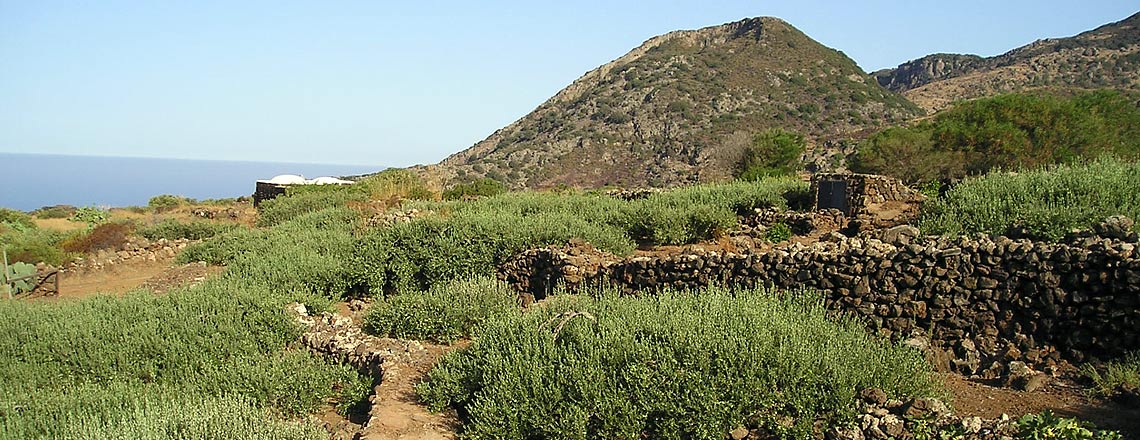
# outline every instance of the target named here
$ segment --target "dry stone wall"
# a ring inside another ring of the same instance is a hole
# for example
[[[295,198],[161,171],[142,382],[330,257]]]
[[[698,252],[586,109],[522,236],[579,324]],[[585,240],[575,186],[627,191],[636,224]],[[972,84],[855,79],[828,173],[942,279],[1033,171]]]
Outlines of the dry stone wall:
[[[615,285],[630,291],[651,291],[664,288],[699,288],[714,283],[736,286],[810,287],[825,293],[827,307],[860,315],[876,333],[928,349],[941,367],[965,374],[993,378],[1007,375],[1012,362],[1021,362],[1038,369],[1053,367],[1061,362],[1112,358],[1140,348],[1140,258],[1135,235],[1087,236],[1060,243],[980,236],[950,239],[918,236],[916,228],[902,226],[851,239],[835,232],[819,243],[785,245],[763,253],[732,253],[697,251],[658,257],[641,256],[622,260],[597,252],[555,248],[528,251],[507,262],[499,276],[539,299],[553,290],[553,286]]]

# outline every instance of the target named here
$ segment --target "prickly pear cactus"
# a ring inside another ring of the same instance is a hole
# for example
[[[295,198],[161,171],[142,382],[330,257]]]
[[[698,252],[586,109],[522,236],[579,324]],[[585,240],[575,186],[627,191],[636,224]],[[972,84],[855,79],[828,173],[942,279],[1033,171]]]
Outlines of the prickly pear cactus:
[[[27,263],[19,262],[9,265],[9,270],[8,279],[19,278],[36,274],[37,271],[35,266]],[[35,279],[24,279],[10,284],[14,289],[13,294],[17,294],[29,292],[34,288]]]

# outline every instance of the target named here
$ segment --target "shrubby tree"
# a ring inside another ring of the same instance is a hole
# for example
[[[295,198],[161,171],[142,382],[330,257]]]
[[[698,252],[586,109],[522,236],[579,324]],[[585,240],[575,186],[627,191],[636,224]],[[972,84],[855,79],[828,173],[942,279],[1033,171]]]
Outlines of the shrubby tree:
[[[913,184],[978,175],[1000,168],[1007,169],[1034,168],[1049,164],[1070,163],[1079,158],[1109,154],[1128,159],[1140,157],[1140,139],[1134,134],[1140,132],[1140,111],[1133,96],[1118,91],[1100,91],[1069,97],[1041,94],[1034,95],[1012,94],[965,102],[938,114],[932,119],[910,127],[885,129],[862,143],[851,163],[853,171],[893,175]]]
[[[805,148],[805,140],[801,134],[776,128],[757,134],[753,139],[751,145],[746,148],[736,166],[735,175],[738,179],[752,181],[767,177],[793,174],[800,166],[799,160]]]

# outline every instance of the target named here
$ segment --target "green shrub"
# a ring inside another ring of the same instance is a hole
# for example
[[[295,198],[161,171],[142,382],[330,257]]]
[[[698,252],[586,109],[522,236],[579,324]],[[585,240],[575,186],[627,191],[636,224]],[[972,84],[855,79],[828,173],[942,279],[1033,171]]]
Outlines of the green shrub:
[[[800,157],[803,153],[806,146],[804,137],[800,134],[779,129],[770,129],[755,136],[750,146],[744,150],[743,155],[736,165],[736,177],[741,180],[753,181],[769,177],[793,174],[800,166]]]
[[[150,240],[164,239],[171,240],[180,239],[201,240],[238,229],[238,225],[230,223],[218,223],[206,221],[198,221],[182,222],[175,220],[166,220],[151,226],[137,230],[138,234]]]
[[[0,338],[0,381],[15,389],[63,391],[72,386],[118,383],[132,385],[151,383],[209,395],[238,394],[291,415],[307,413],[334,395],[333,384],[365,392],[367,387],[351,367],[332,365],[303,351],[284,351],[285,347],[297,339],[300,330],[282,310],[287,297],[264,284],[210,281],[190,291],[176,291],[159,297],[145,293],[119,298],[101,297],[58,303],[0,302],[0,331],[9,337]]]
[[[31,228],[36,226],[30,215],[21,211],[0,207],[0,223],[6,223],[10,225],[17,225],[23,227]]]
[[[105,209],[93,206],[86,207],[81,207],[77,209],[71,218],[72,221],[87,223],[91,227],[104,223],[110,219],[110,212]]]
[[[631,252],[634,246],[619,230],[590,223],[578,217],[558,212],[537,214],[525,217],[488,211],[465,214],[448,218],[430,217],[374,231],[363,238],[355,251],[351,252],[354,264],[352,272],[360,277],[359,284],[368,287],[373,294],[425,290],[438,283],[469,276],[493,274],[496,266],[510,256],[529,248],[564,243],[572,239],[583,239],[600,248],[623,254]]]
[[[925,233],[958,235],[976,233],[1003,234],[1012,226],[1023,227],[1035,235],[1057,239],[1073,229],[1084,229],[1113,215],[1125,215],[1134,219],[1140,218],[1140,164],[1105,158],[1082,164],[1052,166],[1039,170],[1016,173],[995,173],[963,182],[947,192],[944,196],[925,203],[919,225]]]
[[[431,290],[423,292],[412,292],[376,298],[364,320],[365,330],[373,334],[389,337],[442,342],[449,343],[461,338],[469,338],[488,321],[494,318],[519,313],[519,307],[516,302],[517,294],[508,286],[491,278],[475,278],[435,286]]]
[[[528,248],[564,243],[573,239],[587,241],[600,249],[623,255],[630,253],[637,241],[658,244],[684,244],[713,238],[737,224],[737,216],[759,207],[786,206],[786,196],[806,190],[807,184],[794,179],[768,179],[763,181],[694,186],[655,194],[645,199],[629,201],[599,195],[542,193],[511,193],[472,201],[415,203],[407,207],[438,213],[407,223],[372,231],[364,237],[354,254],[354,273],[360,277],[357,284],[368,287],[372,293],[408,292],[428,289],[435,283],[473,275],[488,275],[506,258]]]
[[[42,262],[58,266],[67,261],[71,257],[61,247],[61,243],[67,238],[67,234],[53,230],[24,226],[20,224],[0,223],[0,246],[6,250],[10,262],[23,262],[31,264]]]
[[[166,212],[177,208],[185,204],[190,202],[187,198],[180,196],[165,194],[150,198],[147,206],[155,212]]]
[[[780,243],[789,240],[793,235],[790,227],[783,222],[774,224],[767,229],[764,234],[766,240],[771,243]]]
[[[336,208],[305,214],[275,227],[266,229],[250,229],[240,228],[186,248],[178,257],[177,261],[184,263],[199,261],[228,266],[225,277],[237,283],[251,282],[277,286],[278,289],[329,298],[338,298],[355,291],[348,262],[352,259],[356,239],[352,232],[358,215],[348,208]]]
[[[880,387],[895,397],[935,394],[930,368],[920,353],[870,336],[860,321],[830,316],[818,295],[810,292],[780,293],[761,290],[731,291],[712,289],[693,293],[667,292],[655,297],[621,297],[612,292],[595,292],[596,300],[586,295],[556,296],[542,308],[489,321],[470,346],[446,356],[429,374],[429,380],[416,389],[434,409],[455,408],[464,420],[463,434],[468,438],[719,438],[743,423],[775,430],[781,438],[807,438],[817,417],[838,424],[853,417],[856,392],[868,387]],[[793,417],[793,427],[776,422],[785,416]]]
[[[891,128],[876,134],[860,145],[851,166],[854,171],[893,175],[911,184],[983,174],[994,169],[1030,168],[1059,163],[1069,163],[1079,158],[1093,158],[1106,154],[1129,158],[1140,158],[1140,139],[1134,134],[1140,131],[1140,109],[1135,106],[1135,96],[1115,91],[1099,91],[1070,97],[1013,94],[964,102],[938,114],[932,119],[907,128]]]
[[[73,206],[67,205],[54,205],[56,206],[42,207],[36,210],[31,213],[34,217],[42,219],[64,219],[72,217],[75,213],[77,209]]]
[[[272,415],[255,400],[234,394],[212,395],[193,393],[165,386],[114,384],[87,384],[45,392],[41,390],[11,390],[0,397],[0,412],[6,416],[0,426],[0,438],[17,439],[47,438],[65,440],[110,439],[150,439],[173,438],[181,439],[288,440],[314,440],[327,438],[327,434],[317,426],[286,421]]]
[[[448,190],[443,192],[443,198],[447,200],[458,200],[470,197],[488,197],[504,193],[508,190],[503,183],[489,178],[483,178],[470,183],[460,184]]]
[[[332,208],[343,208],[351,201],[362,202],[367,200],[367,196],[364,192],[351,190],[346,187],[330,185],[311,185],[289,194],[261,202],[258,210],[259,214],[256,224],[260,227],[269,227],[283,223],[303,215]]]
[[[370,200],[387,202],[390,206],[402,200],[431,200],[437,198],[437,194],[429,188],[425,182],[414,172],[406,169],[389,169],[360,179],[353,187],[357,190],[362,190]]]
[[[1076,419],[1056,417],[1050,410],[1046,410],[1039,414],[1028,414],[1018,420],[1019,438],[1031,440],[1124,440],[1120,433],[1113,431],[1098,431],[1090,424],[1082,422]]]
[[[1125,385],[1136,387],[1140,387],[1140,352],[1134,352],[1118,360],[1109,362],[1098,368],[1092,365],[1084,365],[1081,369],[1082,373],[1093,381],[1095,392],[1103,396],[1112,396],[1120,386]]]

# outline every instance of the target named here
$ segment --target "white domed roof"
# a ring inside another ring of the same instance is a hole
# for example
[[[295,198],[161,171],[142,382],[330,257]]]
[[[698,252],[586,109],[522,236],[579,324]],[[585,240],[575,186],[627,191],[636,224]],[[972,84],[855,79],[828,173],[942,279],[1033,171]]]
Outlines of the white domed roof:
[[[303,184],[307,183],[305,178],[301,176],[296,175],[282,174],[274,177],[268,181],[269,183],[285,185]]]
[[[310,183],[320,185],[329,184],[351,184],[355,182],[340,179],[332,177],[323,176],[311,180]]]

